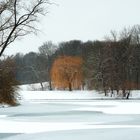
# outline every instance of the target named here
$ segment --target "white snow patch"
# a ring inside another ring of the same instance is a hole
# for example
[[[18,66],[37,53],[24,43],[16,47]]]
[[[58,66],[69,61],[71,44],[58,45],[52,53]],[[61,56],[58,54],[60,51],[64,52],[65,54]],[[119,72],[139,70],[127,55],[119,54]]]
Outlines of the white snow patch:
[[[140,128],[140,125],[103,125],[95,124],[95,122],[79,122],[81,123],[75,122],[77,123],[73,122],[67,123],[61,122],[57,123],[59,122],[52,123],[46,122],[20,122],[8,121],[0,120],[0,133],[24,133],[28,134],[33,133],[48,132],[55,131],[72,130],[90,129],[97,129],[114,128]]]
[[[8,116],[6,115],[0,115],[0,118],[4,118]]]
[[[75,99],[79,100],[81,99],[85,100],[86,99],[90,99],[101,98],[101,95],[99,94],[95,91],[71,91],[73,92],[65,91],[20,91],[20,94],[23,99],[28,100],[33,100],[33,99],[37,100],[38,99],[43,100],[47,99],[45,100],[56,99],[70,99],[68,100],[72,99],[70,100]]]
[[[102,107],[99,108],[95,107],[85,107],[77,108],[74,110],[81,111],[97,111],[102,112],[108,114],[140,114],[140,110],[137,108],[140,108],[140,103],[130,102],[110,102],[106,103],[108,102],[103,102],[103,105],[102,103],[98,102],[99,103],[93,102],[95,103],[89,103],[91,106],[91,104],[94,105],[102,105],[102,106]],[[103,107],[103,106],[104,105],[116,105],[113,107],[108,107],[110,108]],[[88,104],[87,102],[86,104]]]

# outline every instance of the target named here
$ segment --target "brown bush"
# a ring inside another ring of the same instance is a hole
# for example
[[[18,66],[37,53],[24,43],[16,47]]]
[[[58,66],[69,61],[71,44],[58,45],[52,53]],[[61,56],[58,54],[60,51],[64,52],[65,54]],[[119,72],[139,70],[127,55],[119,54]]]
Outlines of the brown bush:
[[[0,103],[12,105],[12,106],[17,104],[17,98],[18,94],[16,92],[18,88],[17,83],[18,85],[18,83],[15,78],[15,67],[16,69],[14,62],[11,58],[6,58],[8,59],[2,60],[0,62]]]

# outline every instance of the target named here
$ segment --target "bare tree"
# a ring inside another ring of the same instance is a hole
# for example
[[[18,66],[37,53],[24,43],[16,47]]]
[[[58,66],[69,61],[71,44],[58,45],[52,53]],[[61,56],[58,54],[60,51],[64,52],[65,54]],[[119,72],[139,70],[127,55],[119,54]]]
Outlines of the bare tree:
[[[36,33],[37,30],[35,22],[36,24],[39,20],[39,18],[41,15],[45,15],[45,5],[50,3],[49,2],[48,0],[27,0],[29,1],[21,0],[1,0],[0,3],[0,58],[9,44],[15,41],[17,38],[22,37],[28,34],[32,33]],[[0,103],[5,103],[5,99],[6,99],[6,103],[11,104],[15,103],[16,99],[15,94],[16,89],[14,87],[13,89],[13,84],[11,84],[11,77],[15,80],[15,75],[11,75],[12,71],[11,68],[8,72],[8,74],[3,74],[1,70],[0,75],[0,76],[2,80],[1,82],[5,84],[2,85],[1,83],[0,92]],[[1,69],[4,71],[6,71],[6,66],[4,65],[2,65]],[[10,101],[12,100],[13,102],[11,103]],[[6,98],[5,96],[6,94]]]
[[[49,89],[52,90],[51,75],[50,73],[52,61],[52,56],[55,52],[57,48],[57,46],[50,41],[47,42],[45,42],[41,47],[40,45],[39,50],[40,54],[45,55],[47,58],[47,72],[49,84]]]
[[[18,38],[26,35],[30,33],[36,33],[37,29],[35,23],[37,23],[39,20],[40,15],[46,15],[44,14],[48,11],[43,10],[45,9],[44,5],[46,4],[50,4],[48,0],[29,0],[25,2],[25,0],[1,0],[0,5],[0,50],[0,56],[2,55],[4,51],[10,43],[14,41]]]

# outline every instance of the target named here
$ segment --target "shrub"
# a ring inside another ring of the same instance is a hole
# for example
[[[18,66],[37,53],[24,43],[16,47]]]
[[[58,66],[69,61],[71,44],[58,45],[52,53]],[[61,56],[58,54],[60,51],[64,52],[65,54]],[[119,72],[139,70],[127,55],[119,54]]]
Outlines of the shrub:
[[[13,106],[16,105],[17,105],[17,98],[18,96],[17,91],[18,87],[18,83],[15,76],[15,71],[16,67],[14,62],[11,57],[7,57],[9,58],[0,61],[0,103],[4,104],[8,104]]]

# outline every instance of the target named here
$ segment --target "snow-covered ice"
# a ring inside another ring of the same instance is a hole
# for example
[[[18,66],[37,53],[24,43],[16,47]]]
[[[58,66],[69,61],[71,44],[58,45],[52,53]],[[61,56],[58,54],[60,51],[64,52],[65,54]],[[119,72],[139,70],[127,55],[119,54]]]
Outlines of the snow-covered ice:
[[[71,92],[65,91],[20,91],[21,97],[21,106],[0,108],[0,140],[86,140],[84,139],[93,140],[120,140],[124,139],[131,140],[140,140],[140,134],[139,136],[140,128],[140,100],[99,100],[101,98],[104,96],[92,91],[75,91]],[[138,94],[136,90],[134,94]],[[98,100],[95,100],[97,98]]]

